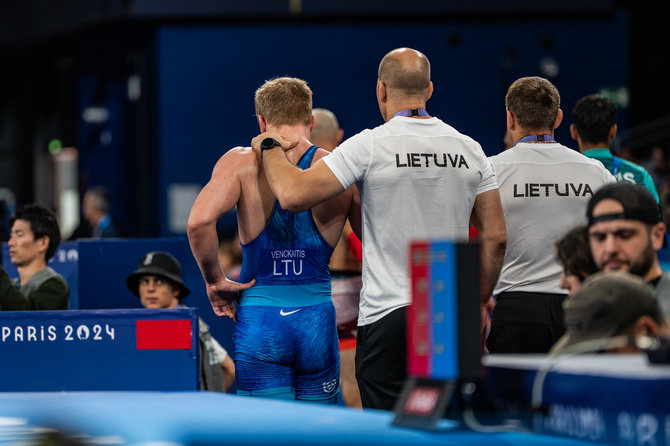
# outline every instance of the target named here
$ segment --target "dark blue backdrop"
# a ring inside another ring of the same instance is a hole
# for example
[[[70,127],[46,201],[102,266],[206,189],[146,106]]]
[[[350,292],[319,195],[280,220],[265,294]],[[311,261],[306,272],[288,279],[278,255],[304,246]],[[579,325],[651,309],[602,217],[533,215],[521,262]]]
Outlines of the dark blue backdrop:
[[[429,111],[479,141],[489,156],[500,152],[505,128],[504,94],[511,81],[526,75],[540,75],[539,63],[543,57],[553,57],[561,69],[554,81],[561,92],[566,121],[559,129],[558,138],[572,146],[568,131],[571,109],[578,98],[604,87],[627,86],[625,17],[608,22],[592,23],[581,22],[561,23],[548,21],[544,23],[431,25],[305,25],[261,27],[239,26],[204,28],[175,27],[162,29],[158,34],[158,142],[160,162],[159,193],[161,235],[169,234],[167,188],[171,183],[206,183],[216,160],[231,147],[247,144],[258,131],[253,104],[253,92],[265,79],[287,75],[306,79],[314,92],[314,106],[333,109],[348,136],[382,123],[375,97],[375,86],[378,63],[385,53],[396,47],[407,46],[424,51],[431,61],[435,92],[428,104]],[[461,41],[457,48],[448,46],[449,39]],[[627,118],[624,110],[621,121]]]
[[[574,147],[568,131],[572,106],[579,97],[606,89],[621,91],[619,128],[627,127],[628,47],[628,17],[624,11],[609,15],[569,18],[548,16],[540,20],[494,20],[413,21],[307,22],[268,21],[221,25],[179,25],[159,27],[146,47],[141,82],[142,99],[151,102],[140,128],[146,135],[138,139],[130,136],[139,129],[133,115],[139,111],[125,95],[129,73],[101,59],[106,53],[114,61],[115,48],[101,52],[102,42],[81,47],[83,57],[98,68],[82,67],[79,85],[80,107],[102,102],[109,107],[109,120],[103,124],[81,123],[79,146],[82,176],[87,184],[104,184],[109,188],[116,203],[114,211],[132,237],[143,214],[149,212],[156,223],[145,225],[147,236],[181,235],[192,196],[207,182],[216,159],[232,147],[246,145],[259,130],[254,116],[253,93],[268,78],[287,75],[306,79],[314,92],[314,106],[334,110],[347,136],[382,123],[375,97],[377,65],[384,54],[395,47],[409,46],[423,51],[431,61],[435,91],[427,110],[480,142],[489,156],[500,152],[505,128],[504,95],[509,84],[520,76],[539,75],[549,77],[561,91],[565,120],[557,132],[558,140]],[[168,216],[176,209],[167,197],[175,186],[182,188],[181,229],[170,226]],[[554,77],[540,68],[541,61],[549,57],[558,69]]]

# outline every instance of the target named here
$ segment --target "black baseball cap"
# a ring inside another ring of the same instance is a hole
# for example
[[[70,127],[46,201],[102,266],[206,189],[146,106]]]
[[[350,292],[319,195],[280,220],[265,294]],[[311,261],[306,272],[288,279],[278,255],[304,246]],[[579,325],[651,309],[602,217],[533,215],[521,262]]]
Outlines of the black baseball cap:
[[[152,275],[166,278],[180,289],[180,293],[178,297],[180,301],[191,293],[183,281],[181,275],[181,268],[179,263],[176,258],[168,253],[155,251],[146,254],[140,261],[140,267],[126,278],[127,288],[134,294],[139,297],[139,281],[141,277],[148,275]]]
[[[598,222],[620,219],[633,220],[637,220],[650,225],[653,225],[663,221],[661,217],[660,208],[652,194],[643,186],[631,183],[621,182],[605,185],[593,195],[588,204],[587,211],[588,225],[589,227]],[[623,212],[605,214],[594,217],[592,214],[595,206],[604,199],[612,199],[620,203],[623,208]]]
[[[651,288],[641,277],[626,272],[599,272],[587,278],[579,289],[573,296],[566,299],[563,304],[566,332],[551,349],[550,354],[555,355],[570,353],[579,353],[581,349],[577,344],[593,340],[596,345],[584,350],[595,351],[607,349],[611,338],[628,329],[642,316],[649,315],[655,319],[663,316],[658,300]]]

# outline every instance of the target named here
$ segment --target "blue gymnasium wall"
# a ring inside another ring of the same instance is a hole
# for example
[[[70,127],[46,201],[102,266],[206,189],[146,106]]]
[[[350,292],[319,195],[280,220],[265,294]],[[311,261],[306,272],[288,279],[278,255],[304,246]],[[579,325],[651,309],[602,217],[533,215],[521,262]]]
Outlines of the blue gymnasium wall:
[[[431,60],[435,91],[427,106],[429,111],[480,142],[489,156],[501,151],[505,125],[504,95],[510,83],[521,76],[542,75],[538,62],[549,55],[559,63],[560,71],[554,82],[561,93],[565,119],[556,137],[568,146],[576,147],[569,134],[571,110],[578,98],[607,87],[628,87],[627,15],[619,13],[611,17],[588,19],[499,22],[336,24],[272,24],[202,27],[174,26],[161,28],[157,34],[157,130],[159,165],[158,183],[159,227],[161,236],[174,235],[168,224],[168,189],[171,184],[206,184],[217,159],[233,146],[245,146],[258,131],[253,104],[254,90],[268,78],[287,75],[306,79],[314,92],[314,106],[329,108],[337,114],[346,137],[382,123],[375,97],[376,72],[381,57],[392,48],[407,46],[422,50]],[[619,127],[626,128],[627,109],[620,110]]]

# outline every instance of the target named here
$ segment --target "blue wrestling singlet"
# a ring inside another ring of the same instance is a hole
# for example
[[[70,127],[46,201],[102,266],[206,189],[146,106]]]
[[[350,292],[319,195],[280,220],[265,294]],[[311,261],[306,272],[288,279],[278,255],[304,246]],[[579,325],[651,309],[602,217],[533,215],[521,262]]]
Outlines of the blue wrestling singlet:
[[[315,224],[310,210],[294,213],[283,210],[276,199],[270,217],[262,233],[248,244],[242,245],[243,261],[239,282],[244,283],[256,278],[256,285],[242,292],[235,327],[235,359],[238,394],[243,395],[304,400],[335,404],[339,394],[339,356],[335,312],[331,300],[331,284],[328,266],[333,249],[323,238]],[[317,147],[312,146],[301,158],[297,165],[304,170],[310,166]]]

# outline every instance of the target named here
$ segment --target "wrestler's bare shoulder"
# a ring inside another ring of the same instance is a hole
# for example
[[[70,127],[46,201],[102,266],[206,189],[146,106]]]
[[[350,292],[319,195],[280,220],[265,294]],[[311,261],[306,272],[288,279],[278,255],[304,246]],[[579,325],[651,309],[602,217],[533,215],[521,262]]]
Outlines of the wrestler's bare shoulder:
[[[243,147],[239,146],[231,149],[221,156],[217,163],[216,168],[221,168],[225,169],[231,167],[239,168],[244,167],[257,167],[259,164],[260,158],[256,152],[250,147]]]
[[[257,156],[256,152],[250,147],[237,146],[228,150],[224,156],[232,157],[247,158],[256,158]]]

